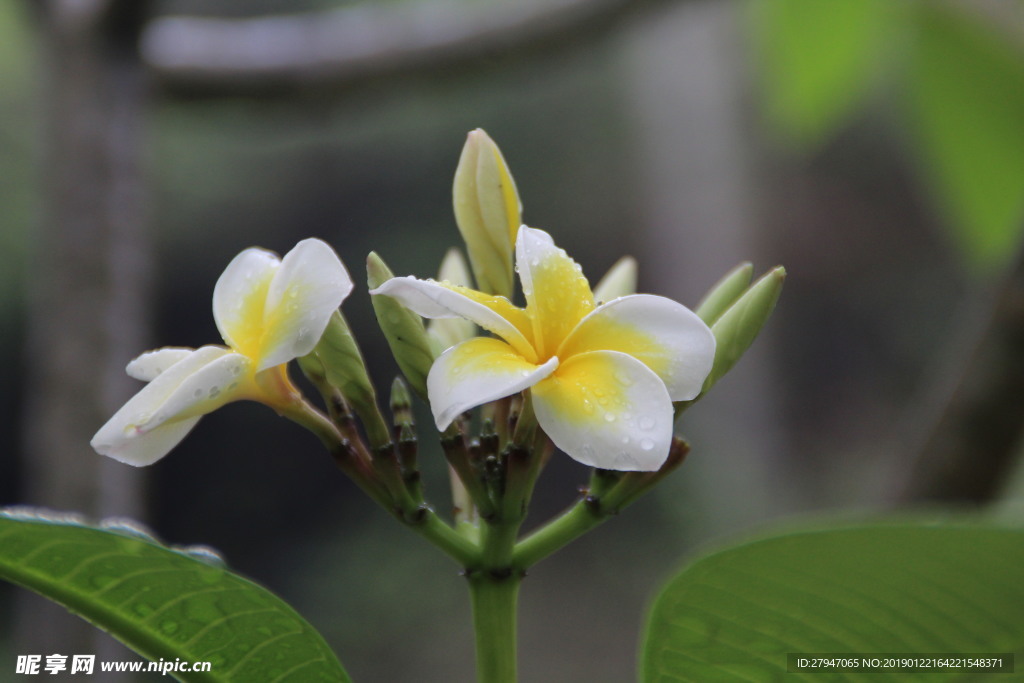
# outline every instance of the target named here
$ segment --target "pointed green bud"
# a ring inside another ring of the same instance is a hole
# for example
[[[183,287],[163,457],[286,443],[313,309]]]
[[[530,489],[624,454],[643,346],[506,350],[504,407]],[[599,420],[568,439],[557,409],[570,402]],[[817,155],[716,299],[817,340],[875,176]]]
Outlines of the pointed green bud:
[[[427,402],[426,377],[436,356],[426,332],[421,317],[406,309],[397,299],[381,294],[372,296],[372,304],[378,321],[394,357],[412,390]],[[370,289],[375,289],[388,280],[394,277],[393,273],[376,253],[371,252],[367,259],[368,282]]]
[[[602,302],[607,302],[620,297],[635,294],[637,290],[638,268],[636,260],[630,256],[624,256],[615,263],[598,283],[593,291],[595,301]]]
[[[362,355],[346,321],[340,311],[335,310],[321,339],[313,351],[322,366],[323,376],[327,383],[336,388],[361,418],[371,440],[375,444],[387,443],[390,439],[384,422],[377,405],[375,390],[368,375]],[[307,372],[315,368],[302,365]]]
[[[711,327],[716,340],[715,358],[712,370],[704,384],[702,393],[707,392],[715,382],[727,373],[747,350],[758,335],[771,314],[781,293],[786,275],[785,269],[780,266],[768,272],[752,285],[730,306],[720,315]]]
[[[694,311],[707,325],[713,325],[726,310],[746,291],[752,279],[753,267],[751,263],[745,262],[732,269],[715,284],[708,292]]]
[[[513,252],[517,232],[521,224],[521,205],[514,181],[496,144],[481,128],[469,133],[456,171],[453,186],[453,202],[456,221],[466,245],[478,288],[483,292],[511,297],[513,289]]]
[[[477,331],[476,325],[470,321],[459,317],[430,320],[425,327],[432,343],[434,352],[438,355],[445,350],[476,335]],[[437,279],[442,282],[447,282],[451,284],[472,287],[472,282],[468,267],[462,254],[457,248],[452,248],[446,254],[442,262]]]
[[[412,426],[414,423],[412,412],[411,396],[409,392],[408,387],[401,377],[396,377],[392,385],[390,401],[390,405],[393,417],[394,423],[396,427]]]

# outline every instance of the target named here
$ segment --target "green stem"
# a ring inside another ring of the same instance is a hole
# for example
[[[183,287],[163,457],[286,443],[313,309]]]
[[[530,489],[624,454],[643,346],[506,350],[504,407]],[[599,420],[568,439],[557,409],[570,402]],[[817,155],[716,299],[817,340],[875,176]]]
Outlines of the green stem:
[[[519,574],[498,575],[488,572],[480,572],[469,577],[476,642],[477,683],[515,683],[517,677],[516,656],[516,616],[518,591],[521,579]]]
[[[607,519],[608,515],[583,498],[563,514],[525,538],[516,545],[513,555],[513,565],[518,568],[528,568],[569,543]]]
[[[476,544],[455,530],[432,510],[428,508],[423,508],[423,516],[413,521],[403,520],[411,528],[443,551],[463,566],[470,566],[479,561],[480,551]]]

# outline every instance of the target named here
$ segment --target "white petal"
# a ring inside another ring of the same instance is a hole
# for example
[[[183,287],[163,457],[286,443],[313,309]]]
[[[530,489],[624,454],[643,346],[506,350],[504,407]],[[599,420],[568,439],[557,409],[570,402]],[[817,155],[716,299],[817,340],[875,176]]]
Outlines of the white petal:
[[[209,412],[232,400],[244,397],[251,363],[246,357],[218,346],[204,346],[161,373],[133,397],[97,432],[91,443],[97,452],[137,466],[150,464],[161,458],[186,435],[199,416]]]
[[[151,381],[175,364],[191,355],[195,349],[182,347],[165,347],[146,352],[131,361],[126,368],[126,373],[133,378],[147,382]]]
[[[698,316],[681,304],[663,297],[651,295],[632,295],[613,300],[600,306],[580,322],[558,350],[558,354],[564,358],[594,350],[611,350],[626,353],[642,361],[663,380],[673,401],[688,400],[698,395],[714,361],[715,339],[710,329]]]
[[[333,249],[321,240],[307,239],[300,242],[284,256],[280,266],[274,274],[268,289],[263,318],[263,337],[257,371],[281,364],[311,352],[321,338],[331,316],[353,289],[353,284],[349,274]]]
[[[233,348],[247,354],[258,353],[262,337],[264,309],[269,286],[281,262],[278,256],[272,252],[259,248],[249,248],[238,254],[229,264],[216,283],[213,295],[213,313],[216,324],[225,342]]]
[[[157,418],[162,417],[167,420],[208,414],[228,403],[237,400],[254,397],[256,392],[252,383],[252,359],[237,353],[228,353],[211,361],[183,379],[179,385],[167,396],[160,408],[159,413],[149,423],[142,425],[142,429],[149,429],[159,424]]]
[[[532,268],[538,264],[541,258],[558,249],[549,233],[524,225],[519,228],[516,241],[516,265],[524,294],[529,301],[533,296],[534,286],[532,275]]]
[[[469,290],[460,291],[433,281],[417,279],[411,276],[391,278],[369,293],[373,295],[386,295],[397,299],[410,310],[423,317],[440,319],[458,317],[469,320],[504,339],[526,358],[530,359],[534,357],[533,347],[516,325],[484,302],[489,301],[493,305],[500,303],[511,312],[514,307],[507,299],[485,295]]]
[[[654,471],[661,467],[669,453],[673,431],[673,407],[664,383],[644,364],[631,356],[614,351],[597,351],[566,358],[555,373],[531,388],[534,410],[539,424],[558,448],[579,462],[599,468],[624,471]]]
[[[558,367],[558,358],[553,358],[539,366],[527,361],[509,345],[498,339],[479,337],[467,341],[449,349],[434,361],[427,379],[428,394],[438,430],[443,431],[463,412],[488,402],[514,394],[527,388],[546,377]]]
[[[137,467],[147,466],[161,459],[183,440],[199,421],[201,416],[194,417],[164,424],[137,438],[105,439],[103,433],[97,433],[91,443],[92,447],[99,453],[110,457],[120,462]]]

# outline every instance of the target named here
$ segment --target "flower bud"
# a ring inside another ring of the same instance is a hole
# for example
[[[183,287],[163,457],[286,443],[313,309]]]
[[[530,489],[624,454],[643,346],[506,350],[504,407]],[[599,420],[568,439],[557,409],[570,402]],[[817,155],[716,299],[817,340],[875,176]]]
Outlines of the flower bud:
[[[383,422],[378,409],[375,390],[367,373],[362,355],[344,317],[337,310],[332,316],[323,335],[315,348],[314,353],[322,365],[324,378],[328,384],[336,388],[362,419],[364,424],[376,444],[382,437],[386,443],[387,429],[380,430]],[[308,372],[316,368],[303,364],[303,369]]]
[[[593,292],[595,301],[600,302],[607,302],[620,297],[635,294],[637,287],[637,262],[632,256],[624,256],[613,265],[594,288]]]
[[[732,269],[715,284],[708,292],[694,311],[707,325],[713,325],[718,319],[744,292],[750,284],[754,268],[750,262],[744,262]]]
[[[433,347],[434,352],[438,355],[445,350],[476,335],[477,331],[476,325],[470,321],[463,318],[454,317],[433,319],[427,323],[426,329]],[[462,286],[473,287],[468,267],[460,251],[453,247],[446,254],[442,262],[438,276],[439,281]]]
[[[769,271],[751,286],[718,316],[711,329],[716,339],[715,359],[711,372],[705,381],[702,392],[707,392],[715,382],[727,373],[747,350],[758,335],[771,314],[781,293],[786,274],[785,268],[779,266]]]
[[[414,425],[414,421],[412,411],[411,396],[407,386],[401,377],[396,377],[392,384],[390,400],[390,406],[392,413],[395,426],[400,428]]]
[[[513,250],[517,232],[521,223],[521,205],[513,179],[497,146],[481,128],[469,133],[455,175],[453,186],[453,200],[456,222],[466,244],[478,288],[483,292],[511,297],[513,288]]]
[[[426,379],[435,356],[421,318],[410,311],[396,299],[387,295],[380,294],[372,296],[372,304],[379,324],[386,338],[395,359],[413,391],[427,401]],[[388,280],[394,277],[392,272],[376,253],[371,252],[367,259],[368,282],[370,289],[375,289]]]

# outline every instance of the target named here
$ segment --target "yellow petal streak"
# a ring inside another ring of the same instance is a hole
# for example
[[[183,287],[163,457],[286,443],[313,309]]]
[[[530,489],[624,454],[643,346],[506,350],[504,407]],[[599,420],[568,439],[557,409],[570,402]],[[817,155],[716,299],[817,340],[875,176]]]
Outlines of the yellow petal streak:
[[[558,359],[553,359],[540,366],[527,361],[518,351],[503,341],[493,338],[477,337],[464,342],[448,350],[437,359],[431,369],[427,379],[428,392],[438,429],[443,430],[461,413],[473,407],[522,391],[542,380],[558,367]]]
[[[461,285],[454,285],[447,282],[441,282],[440,284],[446,288],[464,296],[469,299],[485,306],[513,325],[525,338],[529,343],[533,344],[532,324],[526,310],[513,305],[506,297],[486,294]],[[529,358],[534,350],[521,348],[517,345],[517,350],[532,361],[536,358]],[[500,330],[490,329],[488,331],[502,336]],[[516,345],[517,341],[513,339],[505,339],[511,344]]]
[[[588,282],[578,265],[562,250],[556,248],[534,257],[526,264],[519,264],[520,269],[529,267],[531,286],[527,289],[524,279],[524,292],[527,302],[527,312],[532,320],[534,344],[541,360],[545,360],[555,355],[561,343],[583,317],[594,309],[594,298]]]
[[[583,324],[576,328],[557,351],[558,356],[564,358],[591,351],[606,350],[625,353],[640,360],[659,376],[664,377],[671,363],[671,349],[666,348],[654,335],[624,321],[615,320],[610,316],[594,315]]]
[[[237,301],[232,312],[230,323],[231,327],[229,342],[234,349],[251,359],[259,359],[261,354],[266,328],[264,316],[267,293],[274,271],[266,270],[261,279],[252,283],[252,287],[246,291]]]
[[[672,432],[672,405],[665,386],[657,376],[639,361],[625,354],[613,351],[597,351],[574,356],[566,360],[548,377],[532,386],[533,406],[540,426],[560,449],[582,463],[606,469],[652,471],[661,466],[667,456]]]

